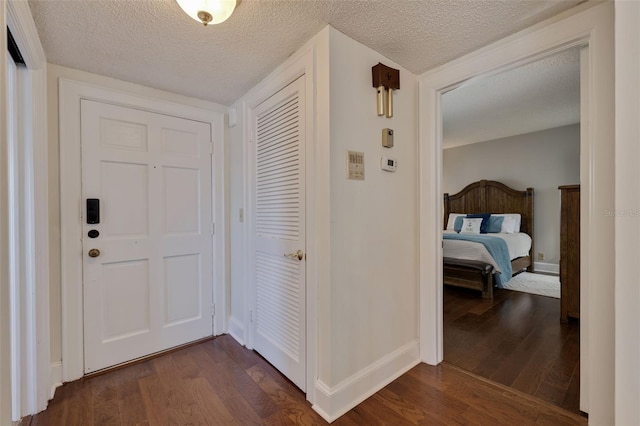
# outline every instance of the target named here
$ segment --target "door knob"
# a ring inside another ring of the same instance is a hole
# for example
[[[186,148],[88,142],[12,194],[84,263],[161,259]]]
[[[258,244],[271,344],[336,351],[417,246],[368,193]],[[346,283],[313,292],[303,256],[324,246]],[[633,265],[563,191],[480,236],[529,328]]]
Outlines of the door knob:
[[[93,248],[95,249],[90,249],[88,252],[88,256],[94,258],[99,256],[100,254],[100,250]]]
[[[302,260],[304,256],[304,252],[300,249],[296,251],[298,252],[285,254],[283,255],[288,258]]]

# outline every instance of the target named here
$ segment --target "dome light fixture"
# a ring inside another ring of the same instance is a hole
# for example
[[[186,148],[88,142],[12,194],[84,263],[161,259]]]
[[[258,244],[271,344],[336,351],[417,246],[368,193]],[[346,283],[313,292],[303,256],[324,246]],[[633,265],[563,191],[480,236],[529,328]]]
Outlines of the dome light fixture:
[[[236,0],[176,0],[178,4],[183,10],[188,15],[195,20],[207,26],[209,24],[218,24],[223,22],[229,18],[233,12],[236,6]]]

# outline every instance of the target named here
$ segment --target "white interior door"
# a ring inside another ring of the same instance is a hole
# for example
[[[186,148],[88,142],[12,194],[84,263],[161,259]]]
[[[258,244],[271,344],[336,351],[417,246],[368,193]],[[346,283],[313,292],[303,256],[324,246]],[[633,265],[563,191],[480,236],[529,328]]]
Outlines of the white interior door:
[[[212,272],[211,130],[209,124],[82,99],[81,111],[83,222],[83,274],[85,374],[212,335]],[[87,224],[87,198],[99,199],[99,223]]]
[[[306,387],[305,372],[306,366],[305,253],[305,113],[305,80],[303,76],[259,105],[253,112],[252,119],[255,144],[255,208],[254,225],[256,301],[254,323],[254,348],[293,382],[304,391]]]

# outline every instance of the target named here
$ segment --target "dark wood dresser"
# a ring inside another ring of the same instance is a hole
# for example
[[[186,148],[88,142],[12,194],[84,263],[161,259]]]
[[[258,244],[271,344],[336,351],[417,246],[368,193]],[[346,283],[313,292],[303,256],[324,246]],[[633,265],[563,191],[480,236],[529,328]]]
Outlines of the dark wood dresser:
[[[560,248],[560,272],[561,294],[561,322],[567,322],[569,318],[580,318],[580,185],[567,185],[559,187],[561,198]]]

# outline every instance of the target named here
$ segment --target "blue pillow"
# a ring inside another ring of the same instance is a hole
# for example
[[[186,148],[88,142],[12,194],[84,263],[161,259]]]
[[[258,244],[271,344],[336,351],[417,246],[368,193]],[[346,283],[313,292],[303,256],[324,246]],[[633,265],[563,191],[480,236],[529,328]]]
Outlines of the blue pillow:
[[[487,231],[488,225],[491,214],[469,214],[468,213],[467,218],[481,218],[482,220],[480,228],[480,234],[487,233]]]
[[[460,233],[460,232],[462,228],[464,216],[457,216],[454,222],[454,231],[458,233]]]
[[[504,216],[490,216],[487,228],[487,233],[500,233],[502,229],[502,224],[504,220]]]

